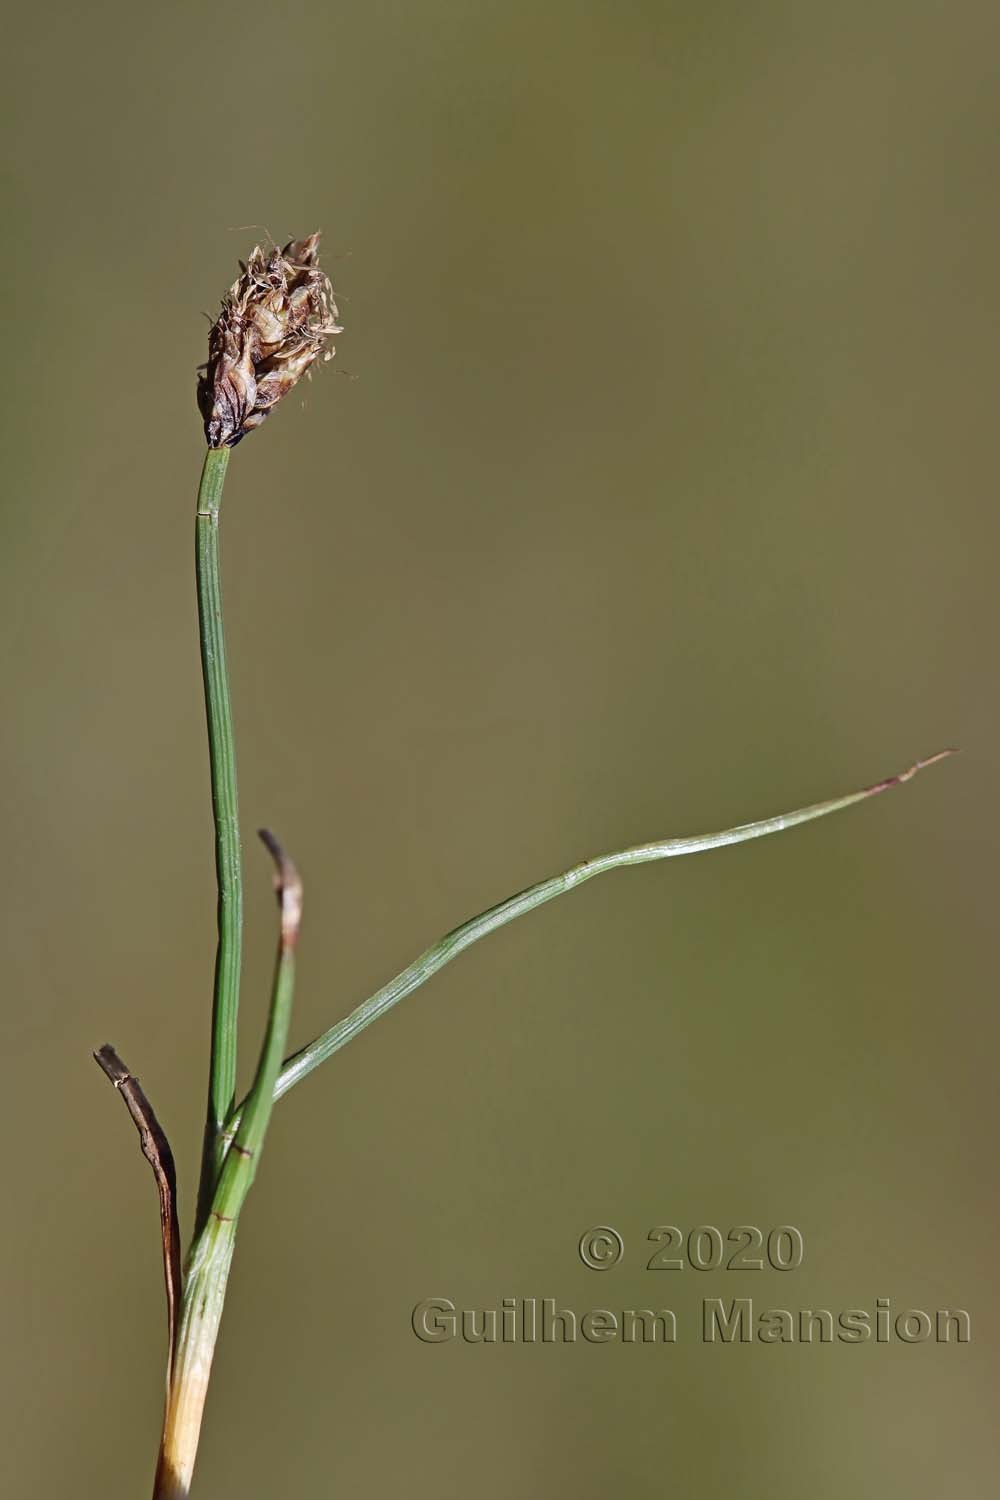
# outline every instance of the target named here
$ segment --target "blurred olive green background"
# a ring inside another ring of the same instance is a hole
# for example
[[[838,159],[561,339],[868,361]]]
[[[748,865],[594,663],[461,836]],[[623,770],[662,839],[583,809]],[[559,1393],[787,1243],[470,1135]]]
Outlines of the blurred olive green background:
[[[989,1494],[995,1469],[997,670],[996,418],[1000,12],[984,3],[392,3],[29,6],[9,24],[7,209],[4,815],[5,1440],[11,1493],[116,1498],[148,1493],[162,1401],[163,1326],[155,1195],[131,1125],[89,1055],[110,1039],[142,1079],[174,1140],[188,1225],[203,1108],[214,927],[212,851],[192,572],[193,508],[202,447],[193,394],[207,323],[251,243],[321,229],[346,326],[336,361],[235,452],[224,506],[225,573],[249,891],[242,1067],[247,1078],[262,1022],[274,932],[270,869],[251,832],[266,820],[294,851],[308,883],[295,1044],[321,1031],[461,918],[577,858],[634,840],[713,829],[863,785],[949,742],[965,754],[885,799],[785,838],[599,880],[476,947],[282,1103],[242,1228],[196,1477],[196,1495],[385,1497],[803,1496]],[[672,1305],[683,1326],[677,1347],[424,1347],[409,1329],[412,1305],[435,1294],[475,1309],[535,1295],[578,1309]],[[701,1297],[740,1295],[764,1306],[967,1307],[971,1346],[704,1347],[696,1335]],[[651,1226],[797,1224],[807,1253],[796,1274],[647,1273]],[[580,1232],[605,1222],[625,1236],[625,1263],[599,1276],[577,1259]]]

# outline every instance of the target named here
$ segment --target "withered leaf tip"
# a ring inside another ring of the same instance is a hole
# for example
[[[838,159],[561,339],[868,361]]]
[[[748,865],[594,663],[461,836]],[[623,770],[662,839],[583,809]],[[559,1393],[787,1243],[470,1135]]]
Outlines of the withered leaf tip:
[[[223,299],[221,311],[209,334],[209,357],[198,382],[198,404],[204,419],[206,439],[210,448],[232,447],[262,422],[278,401],[294,387],[318,357],[333,358],[332,336],[341,332],[332,284],[318,264],[319,232],[267,252],[257,245],[250,254],[240,276]]]

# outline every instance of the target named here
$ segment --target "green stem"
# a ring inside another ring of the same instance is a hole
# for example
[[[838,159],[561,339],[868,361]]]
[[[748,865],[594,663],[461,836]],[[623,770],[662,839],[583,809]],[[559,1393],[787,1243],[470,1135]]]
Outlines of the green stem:
[[[209,1092],[199,1195],[198,1225],[203,1223],[217,1182],[225,1146],[222,1129],[235,1101],[238,1008],[241,967],[243,903],[235,750],[223,622],[220,562],[220,508],[230,449],[224,447],[207,451],[199,488],[196,524],[196,563],[201,654],[209,741],[218,895],[218,945],[215,971]]]
[[[261,836],[275,860],[281,920],[279,941],[269,1015],[253,1085],[244,1108],[240,1127],[226,1154],[209,1210],[193,1242],[186,1272],[181,1315],[152,1500],[183,1500],[188,1494],[195,1462],[213,1357],[221,1320],[240,1213],[254,1179],[272,1108],[275,1085],[286,1043],[294,989],[296,948],[302,901],[302,887],[296,869],[272,835],[262,829]]]
[[[268,830],[260,830],[260,836],[275,860],[281,920],[280,934],[268,1020],[254,1081],[242,1111],[239,1125],[227,1149],[211,1208],[212,1217],[223,1222],[236,1221],[255,1177],[259,1155],[271,1116],[277,1082],[287,1041],[295,980],[295,958],[302,904],[302,885],[294,865]]]

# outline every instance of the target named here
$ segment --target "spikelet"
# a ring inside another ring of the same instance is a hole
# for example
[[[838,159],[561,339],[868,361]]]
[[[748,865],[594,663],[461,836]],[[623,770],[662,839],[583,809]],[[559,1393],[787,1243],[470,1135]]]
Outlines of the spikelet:
[[[209,448],[232,447],[262,422],[278,401],[296,385],[317,358],[333,358],[332,337],[342,331],[331,283],[318,264],[319,232],[266,253],[259,245],[252,250],[243,273],[223,299],[221,313],[209,332],[209,359],[198,381],[198,400]]]

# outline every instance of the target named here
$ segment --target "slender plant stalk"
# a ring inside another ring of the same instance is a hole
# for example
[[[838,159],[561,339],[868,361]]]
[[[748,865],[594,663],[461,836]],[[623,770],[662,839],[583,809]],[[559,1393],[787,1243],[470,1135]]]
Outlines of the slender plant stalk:
[[[242,1111],[239,1126],[226,1152],[211,1210],[213,1216],[222,1221],[234,1220],[238,1217],[256,1172],[257,1159],[269,1122],[288,1034],[295,976],[295,954],[301,917],[302,893],[301,881],[293,864],[271,833],[260,829],[260,836],[273,856],[278,873],[276,879],[281,915],[281,927],[270,1012],[255,1079]]]
[[[297,871],[272,834],[261,829],[261,837],[275,860],[277,889],[281,914],[280,932],[269,1016],[254,1081],[243,1110],[239,1130],[227,1149],[206,1222],[194,1240],[188,1263],[182,1310],[153,1495],[155,1500],[181,1500],[188,1495],[195,1462],[205,1402],[235,1243],[239,1215],[252,1184],[271,1113],[276,1082],[287,1040],[295,978],[295,954],[301,917],[302,887]]]
[[[243,899],[235,747],[223,622],[220,557],[220,509],[230,450],[226,447],[207,449],[199,490],[196,523],[196,563],[200,642],[209,743],[217,878],[218,942],[215,971],[208,1099],[197,1223],[203,1225],[221,1168],[224,1145],[221,1132],[235,1101],[238,1013],[242,949]]]

